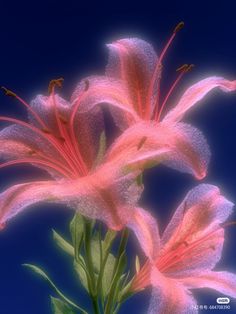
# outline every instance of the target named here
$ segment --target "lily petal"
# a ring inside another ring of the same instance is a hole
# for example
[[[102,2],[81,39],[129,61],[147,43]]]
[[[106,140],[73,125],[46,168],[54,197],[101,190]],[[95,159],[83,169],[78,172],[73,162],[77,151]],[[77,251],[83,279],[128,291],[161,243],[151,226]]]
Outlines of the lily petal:
[[[130,160],[131,165],[136,159],[138,164],[145,165],[145,161],[152,162],[161,162],[175,169],[185,172],[193,174],[199,179],[203,178],[205,176],[210,154],[207,143],[200,131],[188,125],[180,123],[174,125],[145,122],[140,122],[129,128],[115,141],[107,155],[107,160],[112,160],[126,156],[126,160]]]
[[[220,195],[220,191],[218,187],[213,185],[207,184],[200,184],[188,192],[186,196],[177,209],[174,214],[170,222],[166,228],[162,236],[162,245],[164,245],[171,239],[169,238],[174,238],[177,230],[180,226],[185,230],[189,227],[181,223],[187,214],[190,218],[188,224],[193,223],[195,224],[198,220],[202,225],[204,227],[215,221],[218,223],[223,223],[229,216],[232,212],[232,208],[234,204],[229,201]],[[202,216],[205,220],[205,222],[200,220]],[[196,228],[200,228],[199,224]]]
[[[157,56],[153,48],[150,44],[143,40],[136,38],[127,38],[125,39],[121,39],[107,45],[109,49],[109,60],[106,73],[109,76],[121,79],[126,82],[130,95],[135,110],[141,114],[146,110],[146,106],[149,102],[148,96],[148,92],[157,60]],[[152,98],[156,90],[154,90],[151,96]]]
[[[165,269],[169,276],[176,278],[198,274],[204,271],[213,269],[218,261],[220,260],[224,241],[224,229],[219,225],[226,220],[232,211],[233,204],[223,197],[217,187],[210,185],[202,184],[188,193],[187,197],[184,200],[175,213],[170,223],[166,229],[162,238],[162,245],[164,245],[162,254],[169,257],[164,259],[165,263],[159,262],[159,268]]]
[[[85,82],[89,85],[88,89],[81,100],[81,103],[79,107],[79,113],[89,112],[93,109],[99,110],[99,105],[104,104],[108,104],[113,107],[112,114],[114,119],[116,123],[122,122],[124,126],[129,125],[139,120],[139,118],[132,106],[131,102],[127,88],[124,83],[120,80],[111,77],[105,76],[92,76],[87,78],[78,84],[73,94],[71,100],[74,104],[78,98],[82,94],[84,90]]]
[[[170,123],[177,122],[181,120],[186,112],[193,106],[197,103],[211,91],[215,88],[219,88],[223,91],[228,92],[236,90],[236,80],[232,81],[227,80],[222,77],[210,77],[205,79],[204,79],[193,85],[189,88],[187,90],[183,95],[178,103],[175,108],[170,111],[163,120],[164,121]]]
[[[188,277],[181,280],[181,281],[186,287],[190,289],[201,288],[210,288],[231,297],[236,298],[236,275],[232,273],[224,271],[210,271],[212,272],[207,272],[202,274],[198,276]]]
[[[101,201],[99,197],[91,187],[85,180],[75,181],[63,181],[59,182],[51,181],[40,181],[15,185],[9,188],[0,194],[0,224],[4,225],[13,217],[21,212],[29,206],[43,202],[52,202],[71,206],[73,208],[80,210],[82,214],[91,217],[98,216],[100,211],[100,217],[104,216],[101,210]]]
[[[59,116],[64,118],[64,120],[68,118],[71,107],[71,104],[61,97],[58,95],[56,93],[54,98],[51,96],[37,95],[30,103],[30,105],[32,109],[41,119],[45,124],[46,128],[55,134],[60,135],[56,119],[55,111],[55,107],[58,112]],[[44,128],[30,111],[28,111],[29,122],[37,127]]]
[[[148,310],[148,314],[157,314],[161,313],[170,314],[174,313],[183,314],[194,314],[198,313],[197,309],[197,305],[196,301],[189,290],[188,290],[182,285],[175,280],[170,279],[162,275],[158,270],[153,268],[151,275],[151,283],[153,288],[150,305]]]
[[[134,231],[135,234],[145,254],[150,260],[154,260],[156,257],[159,251],[160,245],[160,239],[158,227],[156,222],[153,216],[147,211],[141,208],[135,208],[134,213],[131,220],[130,221],[127,226]]]

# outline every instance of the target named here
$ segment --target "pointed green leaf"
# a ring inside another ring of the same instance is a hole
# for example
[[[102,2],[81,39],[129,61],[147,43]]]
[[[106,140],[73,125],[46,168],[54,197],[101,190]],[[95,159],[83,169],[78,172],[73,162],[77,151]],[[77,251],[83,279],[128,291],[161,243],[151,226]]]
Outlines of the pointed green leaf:
[[[114,272],[114,268],[116,263],[116,258],[110,253],[108,256],[107,261],[105,265],[104,270],[102,281],[103,296],[106,297],[109,291],[111,285]]]
[[[43,270],[36,266],[31,264],[24,264],[22,265],[28,268],[34,272],[39,275],[49,283],[54,290],[62,299],[63,300],[68,304],[72,306],[78,310],[80,310],[83,314],[87,313],[85,311],[69,299],[60,291],[48,276]]]
[[[70,308],[67,303],[64,302],[57,298],[55,298],[51,296],[51,306],[53,313],[54,314],[75,314],[77,313]]]
[[[81,247],[82,241],[84,235],[85,221],[83,216],[78,213],[76,213],[70,224],[70,229],[72,240],[72,241],[74,248],[75,258],[78,259],[79,253]]]
[[[73,257],[74,255],[74,249],[72,245],[68,242],[59,234],[54,230],[53,231],[53,238],[56,243],[62,250],[68,254]]]
[[[117,234],[117,232],[113,230],[109,229],[108,230],[105,236],[104,241],[103,248],[104,254],[105,256],[106,251],[109,249],[113,242]]]
[[[89,288],[88,281],[85,269],[80,265],[82,264],[76,261],[74,261],[74,267],[75,271],[79,278],[82,285],[85,289],[88,293],[89,292]]]

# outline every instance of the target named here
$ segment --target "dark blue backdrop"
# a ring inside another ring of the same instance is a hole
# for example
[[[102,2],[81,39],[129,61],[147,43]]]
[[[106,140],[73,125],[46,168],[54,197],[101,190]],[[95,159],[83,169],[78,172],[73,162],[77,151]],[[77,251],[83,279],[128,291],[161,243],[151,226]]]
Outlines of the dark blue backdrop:
[[[138,3],[111,1],[107,4],[99,2],[58,1],[27,3],[17,2],[1,3],[0,24],[1,40],[0,83],[16,91],[28,101],[37,93],[45,93],[50,79],[63,76],[65,80],[64,94],[67,98],[80,78],[93,72],[102,73],[106,62],[107,54],[104,44],[118,37],[134,35],[142,37],[152,42],[158,52],[175,24],[181,20],[185,21],[186,27],[178,36],[166,60],[167,68],[165,78],[166,86],[170,83],[169,79],[175,68],[184,63],[193,63],[197,66],[181,86],[180,90],[198,78],[211,74],[219,74],[231,78],[236,78],[235,51],[236,47],[235,34],[236,25],[234,1],[217,2],[203,1],[164,1],[155,4],[148,1]],[[27,272],[20,264],[27,262],[37,263],[47,269],[58,284],[63,287],[65,292],[74,297],[85,298],[84,294],[80,292],[68,267],[69,261],[57,251],[52,242],[51,231],[52,227],[64,232],[72,213],[63,209],[46,206],[38,206],[15,219],[0,235],[0,250],[1,254],[0,265],[0,314],[50,314],[48,295],[52,292],[45,283]],[[236,127],[236,94],[216,93],[188,115],[188,120],[204,132],[211,146],[212,156],[208,177],[205,181],[219,185],[225,193],[232,201],[236,202],[236,145],[235,141]],[[190,177],[162,167],[145,173],[146,190],[142,202],[151,209],[159,219],[162,230],[172,213],[187,191],[197,183]],[[236,272],[235,240],[236,236],[236,229],[230,227],[226,233],[226,240],[223,259],[218,266]],[[36,173],[40,177],[42,172],[22,167],[1,171],[0,184],[2,190],[12,182],[19,182],[23,174],[25,179],[32,179]],[[147,295],[141,294],[128,302],[120,313],[144,313],[148,302]],[[1,96],[1,113],[8,114],[16,113],[20,117],[25,117],[21,107],[13,100]],[[214,304],[219,294],[207,291],[196,293],[200,304]],[[231,303],[232,308],[231,313],[236,312],[236,306]]]

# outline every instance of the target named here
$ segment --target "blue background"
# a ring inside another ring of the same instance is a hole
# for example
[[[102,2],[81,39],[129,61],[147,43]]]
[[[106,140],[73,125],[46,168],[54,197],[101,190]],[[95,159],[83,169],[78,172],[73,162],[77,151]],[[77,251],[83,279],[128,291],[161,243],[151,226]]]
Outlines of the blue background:
[[[0,23],[1,38],[0,83],[12,89],[28,101],[39,93],[46,93],[49,80],[62,76],[65,78],[63,93],[65,97],[69,96],[79,79],[94,72],[103,73],[107,58],[105,44],[116,38],[135,35],[150,41],[159,52],[173,28],[179,21],[185,20],[186,26],[179,35],[167,57],[164,81],[164,88],[168,87],[173,78],[176,67],[184,63],[193,63],[197,66],[186,78],[179,87],[180,94],[191,82],[211,74],[219,74],[231,78],[236,78],[235,52],[236,48],[235,33],[236,25],[234,1],[215,2],[211,1],[164,1],[155,4],[149,1],[133,2],[110,1],[110,3],[69,1],[10,2],[1,4]],[[65,293],[87,305],[86,295],[80,291],[69,267],[69,259],[61,255],[52,242],[52,228],[66,233],[72,213],[62,208],[50,206],[38,206],[21,215],[11,222],[0,235],[0,314],[50,314],[49,296],[52,292],[45,282],[33,276],[20,265],[25,262],[36,263],[48,271]],[[220,186],[227,197],[236,203],[236,145],[235,141],[236,129],[236,94],[224,94],[220,92],[214,92],[211,97],[207,97],[203,104],[189,113],[187,119],[204,132],[211,147],[212,157],[206,181]],[[163,167],[159,167],[154,170],[146,172],[145,177],[146,190],[143,197],[142,203],[156,215],[162,230],[173,212],[188,190],[198,183],[191,177]],[[14,182],[20,182],[23,175],[25,180],[31,180],[36,176],[43,179],[43,172],[24,167],[1,170],[0,175],[1,190]],[[218,268],[236,271],[235,241],[236,237],[236,229],[232,227],[227,230],[223,257]],[[123,307],[121,313],[144,313],[148,303],[148,294],[143,293],[133,298]],[[1,113],[25,118],[22,107],[13,100],[0,96]],[[215,304],[215,299],[221,294],[203,290],[195,292],[200,304]],[[236,303],[231,302],[232,313],[236,313]]]

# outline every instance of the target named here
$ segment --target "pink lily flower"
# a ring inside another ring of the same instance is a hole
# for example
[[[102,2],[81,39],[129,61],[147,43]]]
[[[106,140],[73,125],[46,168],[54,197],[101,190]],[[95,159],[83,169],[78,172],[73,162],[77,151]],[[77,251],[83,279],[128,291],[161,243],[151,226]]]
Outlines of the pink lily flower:
[[[25,209],[32,205],[43,202],[50,202],[63,204],[79,212],[87,217],[102,220],[110,229],[119,230],[126,226],[132,228],[143,246],[147,255],[151,258],[153,254],[153,248],[149,246],[152,233],[156,233],[155,221],[150,214],[137,206],[137,202],[143,189],[142,185],[137,185],[136,180],[139,171],[129,172],[124,170],[127,163],[131,165],[136,163],[131,160],[138,153],[137,149],[133,152],[129,149],[113,154],[114,158],[107,160],[106,156],[99,156],[99,143],[103,126],[102,112],[98,109],[95,113],[83,114],[78,113],[78,109],[82,101],[86,102],[90,100],[90,87],[93,91],[93,81],[84,81],[80,84],[76,94],[71,102],[67,102],[54,92],[55,85],[61,85],[61,80],[53,80],[50,85],[50,96],[39,95],[29,104],[14,93],[5,88],[5,92],[19,100],[28,109],[29,123],[15,118],[0,116],[0,121],[13,123],[0,131],[0,158],[5,160],[0,164],[0,168],[15,165],[28,164],[41,168],[51,176],[43,181],[28,182],[11,186],[0,194],[0,225],[3,229],[7,222]]]
[[[216,290],[225,295],[236,298],[236,275],[226,271],[217,271],[213,270],[221,257],[224,240],[224,227],[233,223],[225,223],[225,221],[231,213],[233,204],[221,195],[219,190],[216,186],[205,184],[201,184],[189,192],[174,214],[170,222],[161,237],[157,233],[155,242],[158,243],[156,250],[158,253],[154,263],[148,261],[136,275],[132,284],[132,290],[138,291],[152,285],[153,289],[149,310],[148,313],[153,314],[159,313],[164,314],[179,313],[177,314],[197,313],[197,303],[191,292],[192,289],[199,288],[210,288]]]
[[[145,41],[138,38],[127,38],[118,40],[108,45],[110,54],[106,72],[106,77],[102,79],[102,83],[98,83],[96,87],[99,90],[103,88],[103,97],[102,101],[97,99],[81,106],[81,111],[87,111],[92,109],[101,102],[108,104],[115,121],[122,130],[126,129],[122,137],[127,138],[127,143],[136,142],[144,141],[149,153],[144,155],[142,159],[149,158],[155,161],[155,147],[159,148],[159,142],[162,141],[170,148],[170,153],[163,162],[169,166],[185,172],[192,173],[196,178],[200,179],[205,177],[210,155],[208,146],[201,132],[195,128],[187,124],[180,122],[184,116],[184,114],[196,104],[213,89],[218,88],[226,92],[236,90],[236,80],[232,81],[227,80],[221,77],[209,77],[200,81],[188,88],[174,107],[169,101],[172,94],[181,79],[192,67],[192,65],[185,65],[178,69],[179,74],[167,93],[163,98],[160,87],[163,60],[169,47],[183,23],[180,23],[175,29],[159,57],[157,55],[151,45]],[[169,103],[172,109],[164,115],[165,107]],[[171,153],[175,146],[175,154]],[[171,132],[171,142],[169,136]]]

